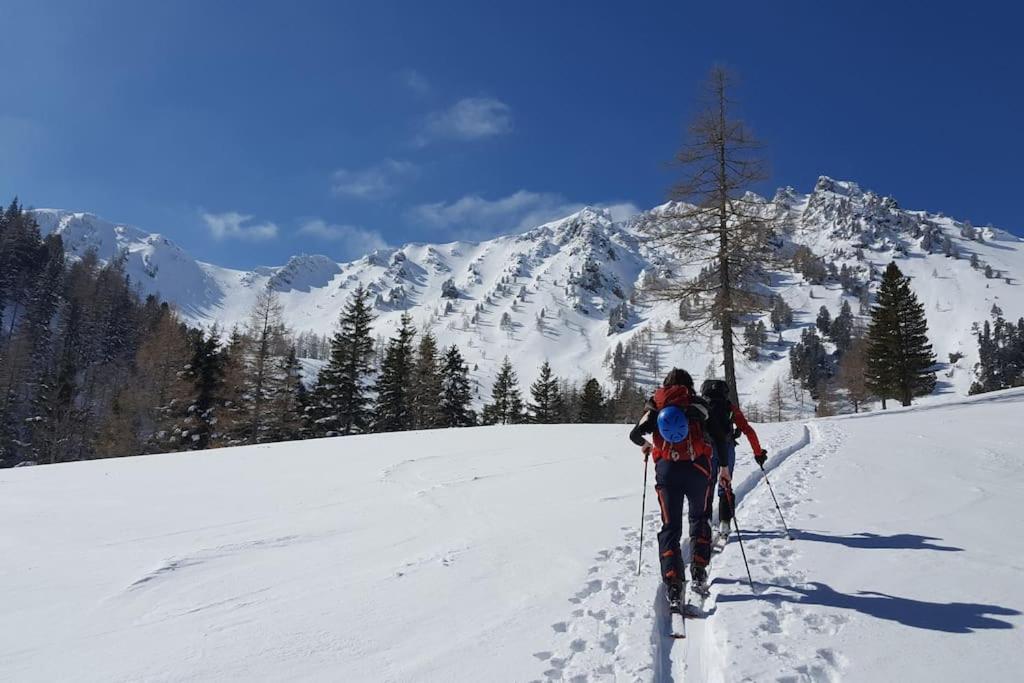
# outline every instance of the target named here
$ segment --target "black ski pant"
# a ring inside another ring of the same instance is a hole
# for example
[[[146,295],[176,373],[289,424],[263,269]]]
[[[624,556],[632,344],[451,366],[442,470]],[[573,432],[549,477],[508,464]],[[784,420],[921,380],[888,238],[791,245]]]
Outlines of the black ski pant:
[[[731,476],[734,472],[735,460],[735,444],[731,441],[713,442],[714,452],[711,475],[713,484],[718,478],[718,474],[721,467],[727,467]],[[731,522],[734,515],[733,511],[734,501],[732,491],[726,492],[719,483],[718,489],[719,507],[719,522]],[[712,505],[713,498],[709,497],[709,504],[707,514],[709,522],[713,520]]]
[[[695,462],[660,459],[656,465],[656,488],[663,525],[658,535],[660,561],[663,580],[667,583],[684,581],[680,542],[682,537],[684,501],[688,502],[689,537],[691,546],[693,564],[702,567],[708,564],[710,556],[711,527],[707,516],[713,490],[709,471],[710,463],[707,458]]]

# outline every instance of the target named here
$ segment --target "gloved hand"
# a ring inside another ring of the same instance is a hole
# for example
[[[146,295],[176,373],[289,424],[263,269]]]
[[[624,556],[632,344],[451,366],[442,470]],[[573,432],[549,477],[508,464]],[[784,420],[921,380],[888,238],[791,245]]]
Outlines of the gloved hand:
[[[719,481],[723,489],[731,490],[731,476],[729,472],[728,468],[721,468],[719,471]]]
[[[767,449],[762,449],[761,453],[754,456],[755,460],[759,467],[763,468],[763,466],[767,459]]]
[[[647,459],[653,449],[653,445],[649,442],[645,442],[641,449],[645,460]]]

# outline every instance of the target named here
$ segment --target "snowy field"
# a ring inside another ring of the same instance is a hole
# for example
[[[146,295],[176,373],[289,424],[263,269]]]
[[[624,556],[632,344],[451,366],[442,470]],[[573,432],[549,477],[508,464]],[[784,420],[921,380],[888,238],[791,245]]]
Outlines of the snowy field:
[[[691,622],[687,641],[667,640],[656,571],[656,502],[648,495],[643,572],[635,576],[642,461],[624,426],[495,427],[349,438],[0,471],[0,681],[256,680],[391,681],[886,681],[1018,680],[1024,603],[1024,539],[1018,532],[1024,477],[1018,422],[1024,413],[1024,391],[1015,391],[910,410],[759,427],[770,455],[770,476],[796,540],[785,540],[769,492],[755,475],[749,448],[741,443],[737,489],[746,494],[738,510],[756,590],[748,587],[738,545],[732,541],[714,563],[710,617]]]

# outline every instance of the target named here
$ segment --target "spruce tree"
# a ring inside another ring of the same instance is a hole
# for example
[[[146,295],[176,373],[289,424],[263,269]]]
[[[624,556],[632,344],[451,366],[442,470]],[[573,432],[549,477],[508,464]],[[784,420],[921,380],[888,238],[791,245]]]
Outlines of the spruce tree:
[[[828,309],[825,305],[822,305],[819,310],[816,320],[816,326],[819,332],[822,336],[827,337],[830,335],[831,325],[831,315]]]
[[[905,406],[911,405],[913,397],[931,393],[936,383],[935,373],[932,369],[935,361],[927,335],[927,322],[923,307],[910,287],[909,278],[905,277],[895,263],[891,262],[884,273],[878,293],[876,306],[872,309],[867,338],[868,345],[866,361],[868,388],[882,398],[884,407],[886,398],[896,398]]]
[[[411,383],[414,365],[413,350],[413,340],[415,336],[411,317],[407,314],[403,314],[397,334],[389,340],[376,385],[377,398],[374,413],[375,418],[374,427],[376,431],[384,432],[409,430],[414,428],[415,420],[413,409]]]
[[[302,368],[298,360],[295,348],[292,344],[284,358],[278,360],[280,381],[273,398],[268,439],[276,441],[287,441],[301,439],[304,435],[304,414],[307,402],[307,392],[302,380]]]
[[[500,368],[492,389],[492,402],[484,407],[484,424],[517,424],[523,422],[523,405],[518,385],[518,379],[507,355]]]
[[[179,431],[179,437],[186,448],[198,450],[207,448],[210,444],[217,421],[216,413],[222,402],[222,394],[227,356],[220,348],[221,343],[218,331],[215,327],[206,335],[200,330],[194,330],[190,336],[192,355],[185,374],[192,387],[191,403],[186,410],[185,427]]]
[[[854,324],[854,319],[851,307],[848,301],[844,299],[842,305],[840,312],[832,321],[829,330],[829,336],[835,344],[840,355],[844,354],[850,347]]]
[[[832,363],[815,328],[803,328],[800,341],[794,345],[790,353],[791,376],[798,380],[803,388],[811,393],[812,398],[817,398],[817,392],[823,381],[832,375]]]
[[[442,385],[436,338],[427,331],[421,338],[418,347],[415,362],[412,389],[412,402],[416,429],[432,429],[442,426],[439,405],[442,392]]]
[[[530,422],[540,424],[553,424],[561,422],[563,409],[561,403],[558,378],[553,375],[549,362],[545,360],[541,367],[538,378],[530,387],[532,401],[528,406]]]
[[[320,374],[312,401],[311,413],[314,420],[314,433],[318,435],[364,433],[371,427],[371,401],[367,394],[369,381],[373,372],[374,344],[371,334],[374,318],[369,302],[369,292],[360,284],[349,299],[339,318],[338,329],[331,339],[329,361]]]
[[[605,422],[605,404],[604,393],[598,380],[594,378],[589,378],[584,386],[580,401],[579,422],[586,424],[593,424]]]
[[[439,402],[440,414],[440,427],[464,427],[476,425],[476,416],[471,407],[472,401],[472,391],[469,379],[468,368],[457,346],[452,345],[445,353],[441,369],[441,393]]]
[[[793,312],[791,308],[781,296],[775,295],[773,299],[773,304],[770,315],[770,318],[774,331],[779,332],[793,324]]]

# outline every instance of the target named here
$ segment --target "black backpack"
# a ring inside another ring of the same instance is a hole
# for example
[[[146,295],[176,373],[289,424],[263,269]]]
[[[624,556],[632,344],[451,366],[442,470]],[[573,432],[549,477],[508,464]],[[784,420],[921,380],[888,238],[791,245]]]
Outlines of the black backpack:
[[[732,438],[734,429],[731,403],[725,398],[715,397],[707,399],[710,405],[710,413],[708,421],[708,429],[711,435],[716,442]]]

